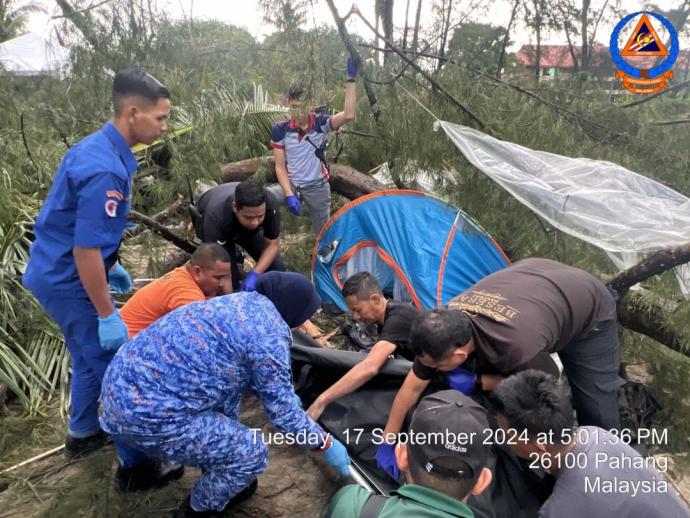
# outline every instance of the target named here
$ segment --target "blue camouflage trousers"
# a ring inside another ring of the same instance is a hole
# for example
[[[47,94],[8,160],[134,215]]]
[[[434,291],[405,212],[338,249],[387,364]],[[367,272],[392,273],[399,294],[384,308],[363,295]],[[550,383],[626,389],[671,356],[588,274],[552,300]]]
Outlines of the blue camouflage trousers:
[[[132,458],[133,452],[128,450],[132,448],[149,456],[168,460],[202,469],[202,476],[196,481],[191,494],[191,507],[198,511],[212,510],[221,511],[229,500],[252,482],[268,465],[268,450],[262,439],[260,431],[254,431],[236,420],[218,412],[208,411],[195,416],[182,430],[162,436],[137,435],[127,434],[113,436],[122,458]]]

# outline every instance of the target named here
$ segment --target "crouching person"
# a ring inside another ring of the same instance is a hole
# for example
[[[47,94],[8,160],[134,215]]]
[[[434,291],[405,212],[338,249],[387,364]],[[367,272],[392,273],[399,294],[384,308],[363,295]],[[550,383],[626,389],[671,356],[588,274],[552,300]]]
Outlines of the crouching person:
[[[310,282],[300,274],[284,274],[271,278],[278,286],[266,287],[265,296],[255,292],[244,292],[193,303],[169,313],[139,333],[118,351],[105,376],[101,398],[103,406],[102,427],[112,435],[120,460],[116,481],[121,489],[134,490],[160,485],[172,476],[161,469],[160,459],[201,468],[204,474],[196,481],[189,497],[177,511],[176,516],[212,516],[251,496],[257,488],[257,477],[268,465],[268,451],[261,434],[238,421],[241,395],[249,390],[259,397],[271,422],[282,432],[294,434],[297,442],[307,448],[324,452],[325,459],[343,475],[347,475],[349,460],[345,447],[326,433],[300,409],[291,381],[290,350],[293,339],[289,328],[300,325],[315,312],[321,302]]]
[[[672,489],[653,468],[660,467],[665,471],[666,460],[656,466],[658,457],[642,458],[625,440],[625,434],[617,435],[596,426],[583,426],[575,430],[572,408],[564,385],[548,374],[535,370],[527,370],[509,377],[498,384],[493,394],[498,415],[497,420],[500,427],[518,439],[508,443],[517,455],[529,460],[531,466],[542,467],[557,479],[552,494],[539,510],[539,518],[608,518],[612,517],[643,518],[655,516],[667,518],[687,518],[690,514],[687,509],[673,493]]]
[[[389,497],[373,496],[360,486],[348,485],[338,491],[323,514],[321,518],[355,518],[364,516],[386,518],[427,518],[452,517],[473,518],[473,512],[465,503],[470,495],[480,495],[492,481],[492,473],[487,466],[491,447],[484,443],[485,431],[489,426],[485,409],[469,398],[456,390],[446,390],[424,397],[412,415],[408,441],[400,441],[394,450],[397,463],[407,482]]]

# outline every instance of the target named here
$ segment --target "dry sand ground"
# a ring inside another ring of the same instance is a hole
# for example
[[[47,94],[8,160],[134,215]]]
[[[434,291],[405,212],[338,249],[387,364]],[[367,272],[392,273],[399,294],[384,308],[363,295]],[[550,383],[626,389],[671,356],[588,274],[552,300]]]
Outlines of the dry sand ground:
[[[43,517],[56,518],[95,517],[141,517],[150,518],[170,516],[186,495],[200,472],[196,469],[187,469],[184,477],[163,489],[120,496],[115,490],[111,480],[115,470],[115,451],[111,445],[76,463],[68,464],[61,453],[18,470],[0,478],[0,518],[13,517]],[[321,511],[337,488],[348,481],[335,474],[315,453],[305,452],[302,448],[270,446],[269,468],[259,477],[258,493],[227,516],[278,518],[318,517]],[[9,431],[3,426],[1,445],[10,439],[5,433],[23,433],[25,444],[11,448],[9,453],[3,453],[0,463],[0,470],[51,448],[44,442],[51,438],[53,446],[60,444],[63,425],[55,414],[49,423],[37,421],[34,425],[21,427]],[[253,396],[245,401],[241,419],[248,426],[262,429],[265,434],[272,430],[260,404]]]

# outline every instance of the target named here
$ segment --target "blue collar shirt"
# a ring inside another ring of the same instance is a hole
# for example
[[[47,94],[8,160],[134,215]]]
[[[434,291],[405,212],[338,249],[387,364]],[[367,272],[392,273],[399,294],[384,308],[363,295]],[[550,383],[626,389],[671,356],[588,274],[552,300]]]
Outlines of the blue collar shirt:
[[[31,247],[29,259],[23,279],[24,285],[38,296],[87,296],[78,274],[73,255],[73,248],[99,248],[108,271],[117,259],[117,253],[131,204],[131,189],[132,177],[137,169],[137,161],[122,135],[112,123],[107,122],[102,129],[88,136],[68,151],[57,170],[52,186],[34,225],[35,239]]]

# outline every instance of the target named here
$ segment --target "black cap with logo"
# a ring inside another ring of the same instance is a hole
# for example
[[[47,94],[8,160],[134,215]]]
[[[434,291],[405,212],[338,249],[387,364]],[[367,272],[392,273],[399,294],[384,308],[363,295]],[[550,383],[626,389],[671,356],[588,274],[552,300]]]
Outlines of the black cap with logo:
[[[481,469],[485,467],[490,453],[490,446],[484,443],[486,431],[489,427],[486,410],[480,405],[467,396],[456,390],[445,390],[425,397],[421,400],[413,414],[410,426],[410,431],[416,439],[408,444],[408,454],[428,472],[451,478],[473,478],[479,475]]]

